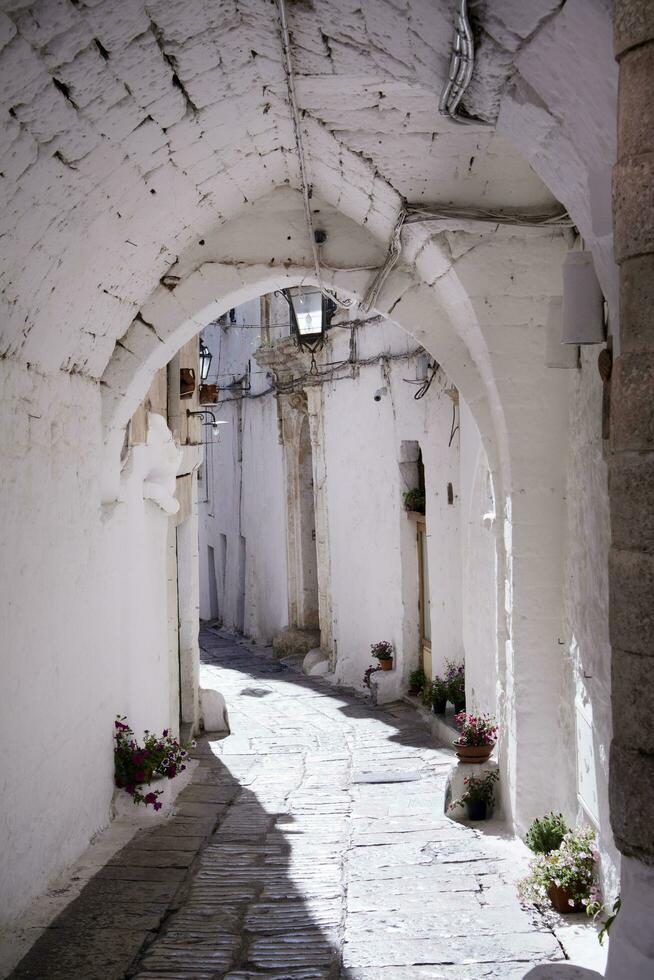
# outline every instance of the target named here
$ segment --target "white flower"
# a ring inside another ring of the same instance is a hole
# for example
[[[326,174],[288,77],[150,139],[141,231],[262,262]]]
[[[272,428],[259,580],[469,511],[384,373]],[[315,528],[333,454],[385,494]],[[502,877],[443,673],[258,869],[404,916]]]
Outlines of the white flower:
[[[572,899],[568,899],[568,905],[574,907],[575,903]]]

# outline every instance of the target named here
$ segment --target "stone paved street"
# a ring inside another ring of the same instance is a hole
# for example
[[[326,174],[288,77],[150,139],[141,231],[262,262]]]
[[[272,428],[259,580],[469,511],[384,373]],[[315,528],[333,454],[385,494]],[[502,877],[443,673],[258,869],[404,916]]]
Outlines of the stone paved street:
[[[412,710],[403,704],[385,712],[294,672],[261,655],[205,631],[203,686],[216,686],[227,698],[233,735],[205,746],[199,785],[220,790],[238,783],[241,787],[203,853],[188,898],[144,956],[136,976],[141,980],[272,977],[305,979],[342,977],[351,980],[406,980],[420,978],[522,977],[529,963],[562,958],[560,944],[543,925],[535,925],[516,902],[509,847],[476,831],[442,817],[444,779],[453,757],[451,751],[435,747]]]
[[[205,739],[198,744],[199,767],[190,786],[180,794],[176,816],[152,830],[142,831],[122,849],[50,926],[11,976],[49,980],[242,980],[264,976],[273,980],[408,980],[521,978],[532,964],[565,958],[560,944],[545,924],[520,909],[513,884],[523,859],[514,841],[454,823],[442,815],[444,783],[454,753],[434,744],[412,707],[400,703],[381,710],[350,694],[340,692],[230,638],[204,630],[202,684],[220,689],[227,698],[233,735],[219,740]]]

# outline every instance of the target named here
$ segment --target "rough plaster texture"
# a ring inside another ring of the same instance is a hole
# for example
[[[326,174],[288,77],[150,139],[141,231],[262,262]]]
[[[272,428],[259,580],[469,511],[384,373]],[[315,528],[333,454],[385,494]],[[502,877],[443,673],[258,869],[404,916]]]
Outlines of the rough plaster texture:
[[[105,464],[102,499],[116,500],[123,429],[159,368],[215,315],[248,298],[311,275],[301,207],[288,203],[298,178],[278,35],[270,29],[271,7],[259,2],[178,4],[31,2],[3,4],[0,67],[3,112],[1,249],[3,394],[10,402],[4,434],[12,470],[2,469],[10,522],[6,522],[9,685],[16,711],[5,718],[12,739],[27,721],[34,731],[57,680],[65,694],[54,706],[72,744],[106,746],[85,756],[85,802],[80,802],[74,834],[63,808],[38,838],[46,808],[26,799],[16,754],[8,763],[11,834],[21,829],[5,893],[15,905],[39,887],[67,854],[79,851],[105,811],[110,789],[107,727],[115,707],[96,703],[128,668],[115,669],[116,650],[141,646],[141,626],[107,611],[122,607],[116,575],[105,583],[100,551],[100,466]],[[498,131],[458,128],[438,120],[435,97],[445,74],[451,30],[451,4],[415,0],[406,19],[386,0],[360,5],[343,0],[311,9],[294,4],[291,27],[315,207],[331,231],[324,259],[338,266],[379,264],[402,196],[470,204],[544,205],[562,200],[593,250],[602,286],[615,312],[608,171],[614,157],[615,91],[608,2],[570,0],[558,11],[550,3],[502,4],[483,28],[502,50],[488,49],[489,78],[518,69],[500,96]],[[521,790],[522,822],[550,805],[551,791],[540,783],[543,764],[564,772],[562,745],[543,743],[541,707],[550,732],[560,686],[561,568],[567,400],[565,384],[534,368],[541,360],[540,334],[561,256],[555,238],[514,234],[511,254],[500,231],[484,244],[476,228],[432,226],[405,232],[405,263],[389,280],[378,303],[436,355],[471,407],[491,469],[503,533],[498,553],[500,670],[507,669],[506,697],[497,705],[512,739],[508,766]],[[13,651],[24,648],[53,650],[45,669],[20,673]],[[142,533],[154,558],[161,553],[161,516],[144,514]],[[66,783],[70,754],[60,754],[42,784],[43,794]],[[368,273],[329,273],[345,293],[363,293]],[[21,768],[44,765],[43,755],[21,745]],[[115,533],[105,569],[123,567]],[[44,460],[62,497],[43,486]],[[147,718],[147,695],[135,688],[132,699]],[[100,378],[107,451],[101,459]],[[34,617],[33,595],[47,604],[48,617]],[[149,638],[166,632],[155,620],[143,627]],[[163,275],[179,276],[179,284],[159,285]],[[146,604],[161,598],[153,584]],[[36,531],[17,541],[22,526]]]
[[[122,501],[107,509],[100,508],[99,468],[102,450],[99,389],[91,380],[62,373],[48,377],[1,362],[2,381],[2,551],[12,559],[2,564],[2,589],[5,605],[2,661],[4,701],[1,724],[6,753],[2,773],[2,835],[4,843],[0,892],[4,918],[17,916],[30,899],[44,890],[50,878],[78,856],[96,831],[108,823],[113,781],[112,733],[115,714],[126,714],[137,733],[178,725],[169,713],[169,671],[167,633],[166,531],[169,518],[161,508],[144,497],[144,476],[152,473],[152,461],[143,460],[152,447],[138,447],[137,459],[129,458],[122,482]]]

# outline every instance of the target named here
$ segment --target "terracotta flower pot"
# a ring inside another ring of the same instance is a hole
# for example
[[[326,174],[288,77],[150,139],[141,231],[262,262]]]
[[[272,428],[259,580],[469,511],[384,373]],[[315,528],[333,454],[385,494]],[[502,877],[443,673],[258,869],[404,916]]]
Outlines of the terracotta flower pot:
[[[390,671],[393,667],[393,658],[379,659],[379,663],[381,670],[386,671]]]
[[[570,893],[563,887],[553,884],[548,887],[548,896],[553,907],[556,911],[562,914],[583,911],[583,906],[578,904],[570,905]]]
[[[432,702],[432,710],[434,714],[439,715],[445,714],[446,708],[446,699],[441,700]]]
[[[479,746],[474,746],[462,744],[459,740],[455,740],[452,744],[460,761],[466,763],[482,763],[488,760],[493,750],[495,743]]]

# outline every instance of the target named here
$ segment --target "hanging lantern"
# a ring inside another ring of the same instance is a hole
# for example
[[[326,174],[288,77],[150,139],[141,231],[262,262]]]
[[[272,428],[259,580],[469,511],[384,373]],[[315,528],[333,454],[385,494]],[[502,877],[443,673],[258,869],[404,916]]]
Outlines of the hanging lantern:
[[[592,254],[586,251],[570,251],[566,256],[563,266],[563,322],[561,344],[597,344],[605,342],[604,299],[594,268]]]
[[[205,382],[208,378],[212,357],[211,353],[204,343],[202,339],[200,339],[199,351],[200,369],[200,378],[201,382]]]
[[[336,308],[335,303],[323,295],[317,286],[301,286],[282,290],[283,294],[289,305],[292,331],[296,336],[300,343],[309,344],[322,340],[325,331],[329,326]]]

